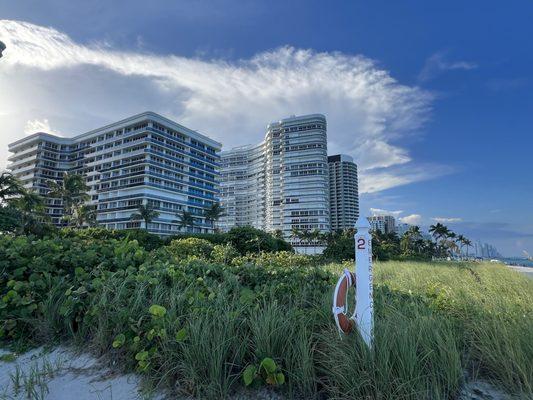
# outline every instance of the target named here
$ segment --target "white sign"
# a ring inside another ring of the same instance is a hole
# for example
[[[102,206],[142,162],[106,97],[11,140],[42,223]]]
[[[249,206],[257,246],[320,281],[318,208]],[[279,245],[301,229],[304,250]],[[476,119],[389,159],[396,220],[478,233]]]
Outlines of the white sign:
[[[373,333],[373,277],[372,254],[372,238],[369,232],[370,226],[366,217],[360,217],[356,224],[357,233],[355,235],[355,251],[356,259],[355,264],[356,286],[356,308],[355,317],[358,328],[362,337],[369,347],[372,347]]]

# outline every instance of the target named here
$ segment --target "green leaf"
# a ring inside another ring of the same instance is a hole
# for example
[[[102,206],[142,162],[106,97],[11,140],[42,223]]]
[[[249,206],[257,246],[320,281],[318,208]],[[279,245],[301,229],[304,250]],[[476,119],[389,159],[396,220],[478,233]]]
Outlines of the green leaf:
[[[14,362],[16,359],[17,358],[15,354],[11,353],[7,353],[9,354],[5,354],[1,356],[0,357],[0,361],[7,362]]]
[[[260,365],[260,367],[264,368],[267,373],[271,374],[275,372],[277,368],[275,361],[273,359],[266,357],[268,358],[264,358]]]
[[[246,386],[249,386],[253,381],[256,375],[256,368],[254,365],[250,365],[244,370],[243,375],[243,380]]]
[[[243,290],[242,288],[240,295],[239,300],[242,304],[249,305],[253,304],[256,298],[256,293],[252,290],[248,288],[244,288]]]
[[[146,351],[140,351],[142,352],[138,352],[135,356],[135,359],[138,361],[146,361],[149,355],[150,354]]]
[[[113,348],[119,348],[125,344],[126,338],[124,334],[120,334],[116,336],[112,344]]]
[[[155,305],[155,304],[151,306],[150,305],[149,312],[155,317],[160,318],[164,316],[165,316],[167,311],[165,307],[159,305]]]
[[[175,338],[177,342],[181,342],[185,340],[187,337],[187,332],[186,328],[181,328],[176,334]]]
[[[280,372],[276,374],[276,381],[278,385],[281,385],[285,383],[285,377],[283,373]]]

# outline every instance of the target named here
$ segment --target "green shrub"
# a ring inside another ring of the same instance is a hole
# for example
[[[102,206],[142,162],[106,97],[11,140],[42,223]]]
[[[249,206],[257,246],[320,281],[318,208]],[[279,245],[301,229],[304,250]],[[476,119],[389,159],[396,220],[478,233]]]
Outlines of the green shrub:
[[[237,257],[233,259],[233,264],[237,265],[254,264],[259,266],[270,267],[284,268],[307,267],[316,266],[320,257],[316,257],[284,251],[279,252],[275,252],[267,253],[263,252],[259,253],[249,253],[245,256]]]
[[[333,239],[328,241],[327,245],[322,255],[327,260],[334,261],[355,260],[355,250],[354,239],[352,235],[340,234],[339,235],[335,235]]]
[[[177,239],[173,240],[167,247],[167,248],[172,255],[180,259],[184,259],[190,257],[195,257],[203,259],[209,259],[214,248],[213,244],[207,240],[195,238],[189,238],[185,239]]]
[[[270,234],[260,230],[250,227],[234,227],[227,233],[228,241],[243,255],[250,253],[286,251],[292,251],[291,245],[282,239],[277,238]]]
[[[211,254],[211,258],[214,262],[224,264],[232,264],[233,260],[239,256],[238,251],[230,244],[228,243],[223,245],[215,245]]]
[[[169,242],[176,239],[197,238],[207,240],[213,244],[224,244],[228,243],[228,236],[224,233],[196,233],[198,234],[192,233],[181,233],[172,236],[165,240]]]
[[[65,237],[85,239],[108,240],[112,239],[119,240],[125,239],[132,240],[137,240],[139,244],[147,250],[153,250],[167,244],[167,239],[164,239],[143,229],[113,230],[97,227],[84,229],[64,228],[59,231],[61,237]]]

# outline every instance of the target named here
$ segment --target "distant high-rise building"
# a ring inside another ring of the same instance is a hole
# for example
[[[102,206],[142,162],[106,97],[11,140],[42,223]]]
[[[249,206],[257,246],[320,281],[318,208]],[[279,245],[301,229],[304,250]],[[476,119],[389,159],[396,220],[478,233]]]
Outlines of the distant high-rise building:
[[[293,229],[312,231],[316,229],[322,232],[330,232],[326,121],[325,116],[318,114],[295,116],[268,124],[265,140],[257,145],[240,147],[221,153],[221,205],[226,211],[219,224],[221,229],[227,230],[234,226],[252,226],[270,231],[281,231],[285,238],[291,238],[294,245],[302,244],[296,238],[292,238],[291,233]]]
[[[409,229],[412,225],[405,223],[399,222],[401,223],[396,224],[395,229],[396,232],[399,237],[403,236]]]
[[[379,231],[384,234],[395,233],[395,218],[390,215],[376,215],[367,218],[373,231]]]
[[[221,144],[203,135],[152,112],[145,112],[72,138],[59,137],[45,133],[37,133],[10,144],[9,168],[15,176],[21,180],[25,187],[46,196],[47,212],[55,225],[62,225],[63,208],[61,199],[47,197],[49,190],[47,181],[61,182],[65,172],[83,175],[89,188],[90,199],[87,203],[97,211],[97,223],[107,228],[125,229],[144,227],[144,221],[132,221],[131,216],[141,204],[148,205],[160,213],[146,228],[151,232],[159,234],[174,234],[182,229],[176,221],[176,213],[187,211],[194,215],[194,227],[186,230],[197,232],[211,232],[213,227],[204,217],[204,211],[217,201],[219,156]]]
[[[486,243],[484,243],[479,241],[474,243],[474,252],[473,252],[476,257],[489,258],[496,258],[501,257],[501,256],[498,251],[493,245]]]
[[[329,188],[330,210],[331,228],[333,231],[354,228],[356,222],[359,216],[358,178],[357,173],[357,166],[353,161],[351,156],[340,154],[334,155],[328,157],[329,176]]]

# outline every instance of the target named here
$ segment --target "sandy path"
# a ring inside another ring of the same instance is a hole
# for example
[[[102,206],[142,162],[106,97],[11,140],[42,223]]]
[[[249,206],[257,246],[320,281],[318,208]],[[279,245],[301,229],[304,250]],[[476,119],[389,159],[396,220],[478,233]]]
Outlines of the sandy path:
[[[85,354],[78,355],[65,348],[59,347],[48,352],[41,348],[35,349],[19,356],[14,361],[0,361],[0,399],[19,400],[30,398],[53,400],[110,400],[163,399],[163,395],[157,395],[141,392],[140,378],[134,374],[120,375],[114,374],[94,358]],[[0,355],[5,360],[11,358],[10,353],[4,350],[0,350]]]

